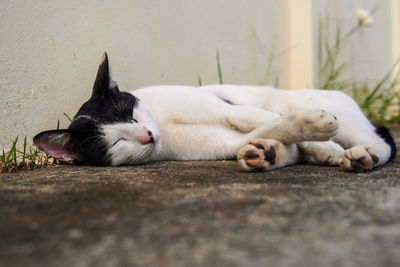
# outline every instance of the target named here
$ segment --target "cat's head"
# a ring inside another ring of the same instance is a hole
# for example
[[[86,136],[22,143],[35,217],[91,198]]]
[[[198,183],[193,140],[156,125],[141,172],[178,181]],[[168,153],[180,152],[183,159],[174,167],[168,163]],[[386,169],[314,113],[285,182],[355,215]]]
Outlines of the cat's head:
[[[135,164],[145,162],[160,151],[161,146],[160,133],[153,119],[150,111],[138,98],[127,92],[120,92],[118,86],[111,78],[110,74],[107,54],[105,52],[102,62],[99,67],[91,98],[83,104],[75,116],[68,129],[44,131],[35,136],[33,140],[37,147],[48,154],[62,161],[91,165],[116,165]]]

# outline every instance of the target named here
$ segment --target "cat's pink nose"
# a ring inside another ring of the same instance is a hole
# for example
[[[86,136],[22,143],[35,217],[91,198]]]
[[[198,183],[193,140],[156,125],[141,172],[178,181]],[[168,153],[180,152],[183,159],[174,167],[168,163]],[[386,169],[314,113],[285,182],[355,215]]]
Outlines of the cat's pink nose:
[[[142,140],[140,140],[143,145],[151,143],[154,143],[154,138],[151,131],[147,131],[147,135],[142,138],[140,139]]]

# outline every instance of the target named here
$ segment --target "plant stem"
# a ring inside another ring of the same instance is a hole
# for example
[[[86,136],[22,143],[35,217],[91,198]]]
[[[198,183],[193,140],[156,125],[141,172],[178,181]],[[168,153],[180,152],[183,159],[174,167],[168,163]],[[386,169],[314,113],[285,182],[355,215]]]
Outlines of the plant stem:
[[[222,74],[220,62],[220,59],[218,49],[216,54],[217,66],[218,71],[219,83],[222,84],[223,84]]]

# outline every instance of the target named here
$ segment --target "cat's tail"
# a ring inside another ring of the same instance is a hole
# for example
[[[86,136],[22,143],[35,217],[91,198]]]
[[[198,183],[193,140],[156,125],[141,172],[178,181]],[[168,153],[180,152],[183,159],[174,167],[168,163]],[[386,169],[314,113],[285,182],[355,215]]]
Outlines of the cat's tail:
[[[388,162],[392,161],[395,157],[397,152],[396,145],[396,144],[390,132],[387,128],[383,126],[378,126],[375,131],[377,135],[378,135],[390,146],[391,150],[391,154],[389,158]]]

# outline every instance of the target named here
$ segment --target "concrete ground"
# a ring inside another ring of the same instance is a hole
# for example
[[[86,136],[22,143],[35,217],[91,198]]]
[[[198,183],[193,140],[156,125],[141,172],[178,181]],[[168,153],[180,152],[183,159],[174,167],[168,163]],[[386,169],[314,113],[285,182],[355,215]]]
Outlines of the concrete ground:
[[[234,161],[159,162],[140,166],[111,168],[68,166],[50,168],[16,174],[3,174],[0,178],[0,266],[230,266],[400,266],[400,156],[394,162],[368,173],[345,172],[338,168],[303,165],[262,173],[243,173]],[[397,142],[400,143],[400,132],[396,131]]]

